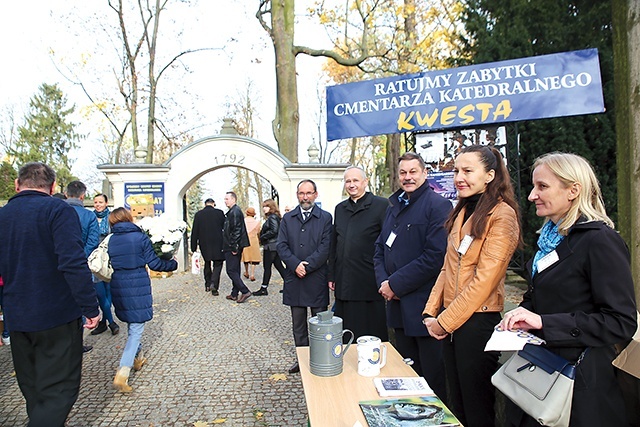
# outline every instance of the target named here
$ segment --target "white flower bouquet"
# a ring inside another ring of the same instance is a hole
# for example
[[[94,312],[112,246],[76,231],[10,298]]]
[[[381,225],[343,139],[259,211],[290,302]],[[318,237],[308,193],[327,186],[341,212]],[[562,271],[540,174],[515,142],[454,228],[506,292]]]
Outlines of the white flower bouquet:
[[[186,229],[187,225],[184,221],[176,220],[171,218],[165,214],[153,217],[145,217],[139,220],[137,224],[149,237],[155,252],[159,258],[166,259],[171,259],[175,253]]]

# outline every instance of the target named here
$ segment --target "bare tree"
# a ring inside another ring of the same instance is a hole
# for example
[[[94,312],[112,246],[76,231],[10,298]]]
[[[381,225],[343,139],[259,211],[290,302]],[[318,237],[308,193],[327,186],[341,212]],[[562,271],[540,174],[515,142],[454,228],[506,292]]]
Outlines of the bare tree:
[[[256,89],[253,80],[247,81],[243,90],[237,92],[234,99],[229,100],[227,104],[228,115],[234,119],[234,126],[238,134],[256,139],[255,128],[255,121],[258,117],[256,102],[260,96]],[[251,194],[254,193],[258,201],[258,206],[254,207],[260,216],[260,207],[265,199],[270,197],[270,191],[266,195],[264,191],[270,190],[270,185],[268,181],[255,172],[242,168],[235,168],[235,179],[236,183],[234,190],[238,196],[238,205],[245,209],[250,206]]]
[[[294,15],[295,0],[261,0],[256,16],[260,23],[272,40],[275,52],[276,85],[277,101],[275,116],[272,125],[273,134],[278,144],[280,152],[293,162],[298,162],[299,105],[296,78],[296,66],[295,59],[298,54],[304,54],[316,57],[326,57],[346,66],[354,66],[363,62],[368,56],[370,50],[368,46],[369,30],[369,20],[372,12],[381,0],[374,0],[371,5],[365,8],[361,0],[353,0],[362,25],[361,37],[353,47],[346,51],[323,49],[314,49],[304,46],[294,45],[295,22]],[[270,19],[265,18],[270,14]]]
[[[18,138],[18,124],[16,118],[15,106],[10,105],[6,105],[3,112],[0,115],[0,144],[3,148],[4,153],[8,153],[15,149]]]
[[[140,146],[140,142],[137,118],[140,94],[144,92],[147,105],[146,124],[147,136],[146,147],[147,151],[146,162],[153,163],[156,140],[156,130],[168,141],[172,141],[178,135],[172,135],[157,117],[158,95],[158,85],[165,72],[178,64],[180,59],[187,54],[204,51],[217,50],[219,48],[204,48],[188,49],[180,52],[169,58],[164,65],[158,66],[158,45],[160,30],[160,19],[162,14],[167,8],[169,0],[137,0],[137,12],[139,20],[137,24],[128,24],[126,18],[128,11],[123,8],[123,0],[108,0],[109,6],[118,17],[120,36],[122,44],[122,61],[123,73],[128,77],[119,88],[127,109],[131,116],[131,122],[132,142],[134,150]],[[138,62],[145,60],[144,67],[147,73],[146,87],[142,88],[139,81],[139,75]],[[133,37],[131,27],[138,29],[137,36]]]

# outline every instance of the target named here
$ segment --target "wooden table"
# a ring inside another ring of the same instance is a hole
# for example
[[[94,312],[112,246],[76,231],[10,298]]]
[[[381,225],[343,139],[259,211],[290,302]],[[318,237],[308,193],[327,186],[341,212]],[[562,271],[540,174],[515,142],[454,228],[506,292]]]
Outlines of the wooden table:
[[[365,377],[357,374],[357,349],[355,344],[350,346],[343,359],[343,371],[340,375],[329,377],[321,377],[314,375],[310,372],[309,359],[309,347],[300,347],[296,348],[308,411],[310,426],[315,427],[353,427],[356,421],[360,422],[362,426],[367,426],[366,421],[358,404],[359,401],[381,399],[373,383],[373,377]],[[417,376],[414,370],[404,363],[403,359],[394,347],[386,341],[387,351],[387,363],[381,370],[380,377],[413,377]]]

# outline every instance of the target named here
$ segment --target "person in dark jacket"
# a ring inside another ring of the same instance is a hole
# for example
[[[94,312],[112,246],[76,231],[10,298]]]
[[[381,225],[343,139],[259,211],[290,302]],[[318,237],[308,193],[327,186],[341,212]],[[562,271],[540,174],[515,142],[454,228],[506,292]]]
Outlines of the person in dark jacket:
[[[573,363],[588,349],[576,370],[570,420],[571,427],[628,426],[623,398],[612,362],[616,355],[614,344],[629,341],[636,329],[636,307],[628,248],[606,213],[597,179],[589,163],[583,157],[566,153],[551,153],[536,159],[533,168],[533,188],[528,198],[535,206],[537,215],[545,218],[538,241],[539,250],[526,266],[529,286],[519,307],[505,314],[501,324],[503,328],[528,330],[544,339],[549,350]],[[507,407],[507,426],[538,426],[538,422],[509,401]]]
[[[84,207],[84,200],[86,193],[86,185],[80,181],[76,180],[69,183],[66,189],[65,194],[67,198],[66,202],[74,208],[79,217],[82,230],[82,239],[84,243],[84,249],[87,258],[99,244],[100,238],[99,229],[97,219],[95,215]]]
[[[284,215],[280,227],[277,243],[277,251],[286,266],[284,280],[283,303],[291,307],[294,341],[296,346],[309,346],[309,341],[307,324],[308,308],[310,308],[311,316],[315,316],[318,312],[325,311],[329,303],[329,295],[327,283],[327,262],[330,248],[332,216],[314,204],[318,195],[316,184],[310,180],[302,180],[297,187],[297,197],[300,205],[290,212]],[[290,374],[299,372],[299,366],[297,362],[289,369]]]
[[[17,192],[0,211],[0,232],[3,242],[0,252],[0,274],[4,280],[3,293],[5,310],[4,319],[10,331],[12,356],[18,384],[25,398],[30,427],[62,427],[79,394],[82,365],[82,316],[86,317],[85,328],[92,329],[96,327],[100,318],[97,300],[83,245],[80,222],[74,209],[62,200],[51,197],[56,187],[54,170],[46,164],[34,162],[20,168],[15,185]]]
[[[344,173],[344,187],[349,197],[337,205],[335,209],[334,222],[329,260],[329,288],[335,291],[335,315],[343,319],[344,328],[351,330],[356,338],[365,335],[372,335],[378,337],[383,341],[388,341],[388,337],[384,298],[379,294],[373,264],[373,258],[376,240],[379,236],[389,203],[387,199],[376,196],[366,190],[368,183],[364,170],[351,165]]]
[[[153,318],[151,281],[146,266],[155,271],[172,271],[177,269],[177,263],[176,259],[168,260],[161,260],[156,254],[149,238],[138,226],[133,223],[133,217],[127,209],[120,207],[110,213],[109,220],[113,234],[109,241],[108,253],[114,271],[110,282],[115,311],[118,318],[127,323],[128,336],[113,384],[118,391],[125,393],[132,392],[132,387],[127,383],[131,369],[140,370],[146,361],[141,346],[141,339],[145,323]]]
[[[232,290],[230,294],[226,296],[227,299],[242,303],[252,295],[250,291],[242,280],[240,271],[242,252],[243,248],[249,246],[249,240],[244,220],[244,216],[241,209],[236,205],[237,197],[234,192],[227,192],[224,198],[224,202],[228,209],[225,220],[223,230],[223,249],[225,257],[227,275],[228,275],[232,282]]]
[[[213,296],[218,296],[219,292],[220,278],[224,260],[224,253],[222,249],[223,240],[222,235],[224,225],[225,217],[224,213],[219,209],[215,209],[215,202],[212,198],[205,199],[205,207],[194,215],[193,225],[191,235],[191,251],[195,252],[199,246],[204,263],[204,270],[205,292],[211,291]]]
[[[397,349],[402,356],[413,360],[413,367],[419,376],[423,376],[437,395],[444,401],[447,397],[441,342],[429,335],[422,322],[422,312],[442,267],[446,248],[447,234],[444,224],[452,208],[452,204],[432,190],[426,181],[427,173],[424,161],[418,154],[409,152],[399,157],[399,183],[401,188],[389,197],[391,206],[387,211],[382,230],[376,242],[374,261],[376,278],[380,293],[387,302],[387,323],[395,332]]]
[[[66,202],[74,208],[79,217],[81,227],[85,253],[87,257],[96,249],[99,243],[99,229],[97,220],[94,214],[84,207],[84,200],[86,193],[86,185],[80,181],[74,180],[68,184],[65,192]],[[90,345],[83,345],[83,353],[90,352],[94,347]],[[104,320],[101,320],[99,326],[92,333],[99,329]]]
[[[259,237],[260,243],[263,247],[263,262],[264,270],[261,288],[257,291],[253,292],[254,296],[268,295],[268,288],[272,273],[272,266],[274,266],[283,279],[285,275],[285,268],[277,252],[276,247],[281,217],[277,204],[273,199],[268,199],[263,202],[263,209],[266,219],[260,231]]]

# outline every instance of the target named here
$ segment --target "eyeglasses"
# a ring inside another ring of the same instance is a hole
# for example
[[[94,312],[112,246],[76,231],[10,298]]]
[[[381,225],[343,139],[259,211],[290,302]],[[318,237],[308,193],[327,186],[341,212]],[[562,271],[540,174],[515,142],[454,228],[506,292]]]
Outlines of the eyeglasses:
[[[305,197],[303,196],[310,197],[317,193],[315,192],[299,192],[296,194],[300,197]]]

